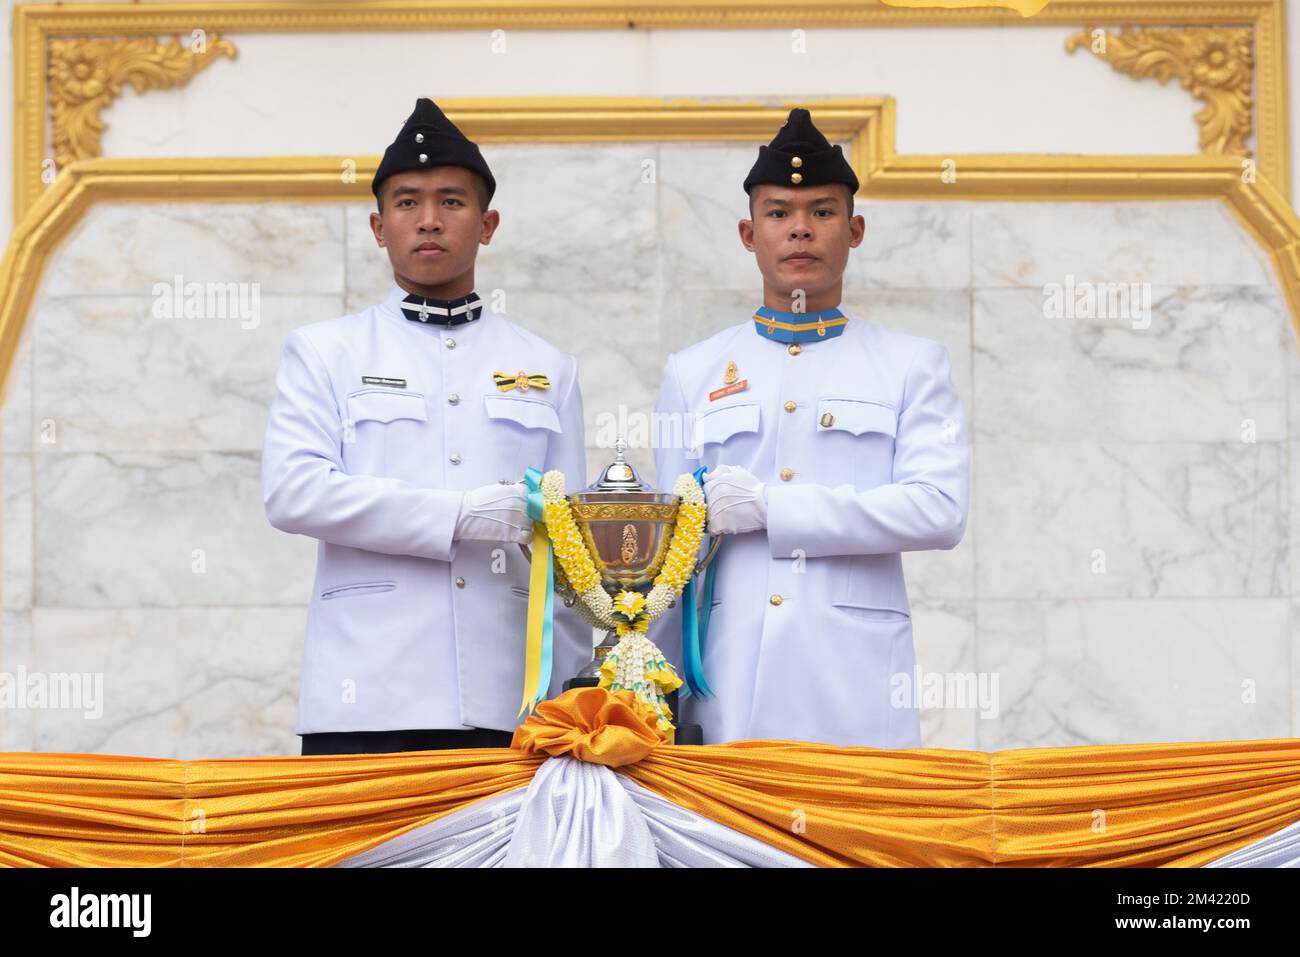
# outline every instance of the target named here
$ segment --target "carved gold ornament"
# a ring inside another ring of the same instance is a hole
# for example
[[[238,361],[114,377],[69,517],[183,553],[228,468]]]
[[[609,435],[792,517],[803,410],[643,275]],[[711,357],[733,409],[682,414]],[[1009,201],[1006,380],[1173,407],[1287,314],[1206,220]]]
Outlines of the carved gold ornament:
[[[185,46],[175,39],[165,43],[154,37],[127,38],[57,39],[50,40],[48,74],[56,168],[62,169],[73,161],[101,156],[101,134],[108,126],[98,115],[120,95],[123,83],[130,83],[138,93],[182,85],[220,54],[235,58],[236,50],[230,42],[213,35],[204,42]]]
[[[1251,131],[1253,58],[1250,28],[1208,27],[1165,29],[1139,27],[1097,36],[1090,29],[1069,37],[1065,46],[1071,53],[1081,45],[1111,64],[1114,69],[1137,79],[1153,77],[1163,84],[1176,75],[1184,88],[1207,105],[1194,116],[1199,128],[1199,143],[1202,153],[1248,157],[1251,153],[1244,144]]]
[[[629,564],[635,561],[639,550],[636,530],[636,526],[632,524],[625,524],[623,531],[621,546],[621,556],[624,563]]]

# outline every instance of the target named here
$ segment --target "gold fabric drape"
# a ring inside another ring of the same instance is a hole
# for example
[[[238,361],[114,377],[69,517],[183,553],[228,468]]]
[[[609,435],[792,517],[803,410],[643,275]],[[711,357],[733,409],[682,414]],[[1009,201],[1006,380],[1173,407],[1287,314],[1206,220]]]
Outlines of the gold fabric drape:
[[[232,759],[189,761],[79,754],[0,753],[0,865],[121,867],[136,866],[328,866],[487,796],[528,785],[541,760],[504,747],[381,755]]]
[[[793,742],[753,741],[698,747],[664,745],[629,692],[577,689],[545,703],[516,732],[512,748],[346,756],[262,758],[189,761],[79,754],[0,753],[0,864],[16,866],[329,866],[491,795],[526,786],[548,754],[601,762],[685,808],[815,864],[833,866],[1199,866],[1300,821],[1300,740],[1278,740],[1027,749],[991,753],[961,750],[840,748]]]

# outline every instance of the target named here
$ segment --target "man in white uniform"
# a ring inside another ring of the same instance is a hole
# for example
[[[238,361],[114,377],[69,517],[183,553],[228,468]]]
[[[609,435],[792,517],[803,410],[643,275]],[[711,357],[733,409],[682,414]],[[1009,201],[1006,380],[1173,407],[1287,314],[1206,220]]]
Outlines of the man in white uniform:
[[[383,301],[356,314],[300,327],[288,335],[269,417],[262,461],[265,513],[275,528],[319,539],[316,574],[309,608],[297,726],[305,754],[361,753],[509,745],[523,696],[528,568],[518,545],[532,538],[522,478],[527,467],[562,470],[576,482],[585,475],[582,412],[575,359],[487,308],[474,291],[476,249],[489,243],[500,217],[488,207],[496,184],[479,151],[429,99],[421,98],[379,166],[372,183],[380,212],[371,214],[372,231],[392,262],[395,282]],[[551,695],[591,657],[591,629],[557,603]]]
[[[661,442],[655,457],[661,486],[704,464],[711,533],[725,535],[716,559],[715,587],[703,658],[704,675],[714,695],[683,702],[684,719],[702,724],[705,744],[748,739],[803,740],[841,746],[920,747],[919,719],[910,695],[890,695],[895,674],[912,680],[915,659],[901,551],[955,548],[965,532],[969,492],[969,457],[963,409],[952,383],[947,349],[936,341],[883,328],[841,310],[842,278],[850,248],[860,245],[866,223],[852,211],[859,182],[838,147],[830,145],[805,110],[795,109],[744,182],[752,218],[739,223],[741,242],[754,254],[763,279],[763,305],[747,320],[669,357],[656,409],[660,423],[687,422],[680,442]]]

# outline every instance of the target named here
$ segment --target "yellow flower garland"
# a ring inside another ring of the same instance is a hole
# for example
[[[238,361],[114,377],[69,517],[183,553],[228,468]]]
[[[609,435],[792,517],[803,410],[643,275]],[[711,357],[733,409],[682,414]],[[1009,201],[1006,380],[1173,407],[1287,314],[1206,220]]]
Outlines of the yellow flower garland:
[[[571,586],[576,593],[581,595],[600,585],[601,578],[592,561],[575,522],[566,497],[555,501],[543,500],[543,518],[557,558],[562,566]]]

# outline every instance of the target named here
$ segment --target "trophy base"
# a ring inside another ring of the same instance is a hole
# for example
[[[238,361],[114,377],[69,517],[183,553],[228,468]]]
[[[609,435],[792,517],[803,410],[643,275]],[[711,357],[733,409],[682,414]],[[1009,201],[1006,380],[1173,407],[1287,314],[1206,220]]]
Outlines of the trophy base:
[[[702,728],[699,724],[689,723],[675,723],[674,745],[703,745],[703,737]],[[595,687],[599,686],[599,678],[587,675],[581,675],[564,681],[563,688],[566,692],[574,688]],[[668,707],[674,716],[679,715],[678,692],[674,690],[665,696]]]

